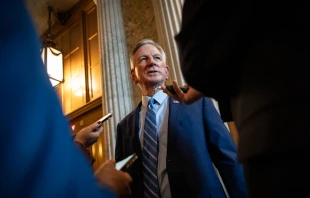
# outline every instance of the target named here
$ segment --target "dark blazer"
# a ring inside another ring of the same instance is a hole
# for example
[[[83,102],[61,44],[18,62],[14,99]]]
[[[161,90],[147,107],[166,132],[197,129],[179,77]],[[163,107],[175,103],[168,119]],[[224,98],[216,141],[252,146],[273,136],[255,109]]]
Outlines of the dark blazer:
[[[296,152],[309,150],[309,128],[308,124],[310,107],[309,102],[309,78],[307,70],[310,63],[310,29],[310,14],[306,2],[302,1],[285,2],[281,1],[231,1],[185,0],[182,16],[182,27],[176,39],[179,48],[181,69],[188,84],[202,92],[207,96],[230,103],[233,117],[240,134],[238,150],[241,161],[264,154],[276,154],[289,151]]]
[[[1,31],[0,36],[0,88],[1,92],[0,103],[1,112],[0,117],[0,198],[18,198],[22,197],[29,198],[83,198],[114,198],[115,194],[105,188],[100,188],[86,159],[83,154],[74,144],[70,136],[69,124],[63,114],[59,100],[49,80],[45,67],[42,62],[39,51],[39,38],[30,19],[24,0],[13,0],[9,2],[0,0]]]
[[[186,105],[182,103],[176,103],[169,97],[169,112],[168,133],[167,156],[167,170],[172,197],[176,198],[181,197],[205,198],[212,197],[221,198],[226,196],[213,166],[212,161],[218,169],[221,175],[231,197],[240,198],[247,197],[247,192],[242,168],[237,162],[236,148],[232,139],[227,129],[210,99],[204,98],[190,105]],[[123,119],[117,126],[117,139],[115,153],[116,161],[119,161],[134,153],[139,155],[138,162],[134,164],[131,173],[133,180],[132,189],[134,198],[142,197],[143,188],[142,181],[141,165],[142,151],[139,139],[139,115],[141,102],[138,107]]]

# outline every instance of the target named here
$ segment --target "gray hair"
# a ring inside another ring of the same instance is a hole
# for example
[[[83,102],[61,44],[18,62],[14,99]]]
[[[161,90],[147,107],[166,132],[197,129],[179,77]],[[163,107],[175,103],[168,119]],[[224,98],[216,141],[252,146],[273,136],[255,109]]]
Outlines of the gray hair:
[[[140,40],[133,48],[130,54],[130,63],[131,69],[134,69],[134,56],[138,49],[143,46],[147,44],[148,44],[152,45],[158,49],[162,56],[164,64],[166,61],[166,55],[162,47],[157,43],[150,39],[142,39],[144,40]]]

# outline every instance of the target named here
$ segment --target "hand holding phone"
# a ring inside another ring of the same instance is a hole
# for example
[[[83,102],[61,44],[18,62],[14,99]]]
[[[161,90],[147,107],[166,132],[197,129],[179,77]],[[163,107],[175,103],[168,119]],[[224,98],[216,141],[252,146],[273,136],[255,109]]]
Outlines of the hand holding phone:
[[[174,89],[173,85],[166,85],[166,89],[170,92],[174,94],[176,94],[175,90]],[[189,88],[182,87],[178,87],[183,91],[181,92],[187,93],[189,89]]]
[[[116,167],[115,167],[117,170],[126,171],[124,172],[128,171],[128,170],[133,163],[137,160],[138,157],[135,153],[131,155],[121,161],[120,161],[116,163]]]
[[[166,94],[178,101],[182,101],[185,104],[191,104],[203,97],[205,95],[195,89],[187,85],[183,87],[178,86],[177,82],[174,80],[172,81],[173,85],[168,85],[164,86],[167,87],[164,89],[162,88]],[[174,87],[180,87],[180,90],[174,90]],[[159,88],[161,88],[160,86]]]
[[[98,121],[99,122],[101,122],[101,125],[103,123],[112,117],[112,113],[109,113],[107,114]]]
[[[75,134],[74,141],[78,142],[85,146],[86,147],[88,147],[94,144],[98,139],[101,133],[103,132],[102,123],[104,123],[104,122],[112,117],[112,113],[109,113],[102,118],[96,122],[84,128]]]
[[[177,94],[176,93],[174,89],[173,85],[165,85],[167,90],[173,94]],[[181,89],[183,93],[187,93],[189,89],[190,88],[180,87],[180,89]],[[161,89],[161,86],[157,87],[160,89]]]
[[[107,160],[95,171],[95,175],[96,179],[99,183],[109,187],[110,188],[115,192],[118,197],[127,197],[131,194],[131,190],[130,185],[132,181],[132,177],[128,173],[116,170],[115,167],[115,162],[112,160]]]
[[[98,130],[102,125],[105,121],[109,120],[112,116],[112,113],[109,113],[107,114],[99,120],[96,122],[99,124],[101,124],[98,128],[93,130],[94,131]]]

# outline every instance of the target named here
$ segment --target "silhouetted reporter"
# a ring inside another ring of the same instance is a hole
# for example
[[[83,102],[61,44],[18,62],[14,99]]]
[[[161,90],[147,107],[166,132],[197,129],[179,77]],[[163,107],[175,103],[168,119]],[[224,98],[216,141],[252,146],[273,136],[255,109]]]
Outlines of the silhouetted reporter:
[[[304,1],[229,1],[185,0],[182,16],[182,27],[176,39],[179,48],[181,69],[188,84],[205,95],[230,104],[233,118],[240,134],[239,147],[239,159],[244,165],[250,197],[299,197],[308,192],[306,182],[296,182],[303,181],[304,175],[310,175],[306,160],[309,150],[309,86],[308,68],[310,64],[309,49],[310,43],[309,30],[310,20],[308,7]],[[196,95],[189,91],[186,98],[189,100]]]
[[[39,53],[39,39],[28,14],[23,0],[16,0],[8,1],[0,0],[1,7],[0,15],[1,19],[0,24],[1,28],[0,35],[0,64],[1,68],[0,77],[1,94],[0,103],[0,156],[1,160],[0,167],[0,197],[18,198],[22,197],[41,198],[66,198],[70,197],[109,198],[131,193],[128,187],[131,181],[129,174],[115,170],[115,162],[107,161],[94,175],[86,159],[74,144],[70,135],[68,123],[62,112],[56,93],[51,84]]]

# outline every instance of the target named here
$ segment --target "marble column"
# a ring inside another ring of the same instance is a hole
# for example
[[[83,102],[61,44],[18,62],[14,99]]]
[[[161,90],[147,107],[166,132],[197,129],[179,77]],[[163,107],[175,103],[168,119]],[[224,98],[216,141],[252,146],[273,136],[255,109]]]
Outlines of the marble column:
[[[166,53],[167,57],[167,65],[170,66],[170,74],[167,83],[171,84],[172,80],[177,80],[180,86],[185,84],[180,67],[177,46],[175,41],[174,36],[179,32],[181,24],[181,18],[182,6],[185,0],[152,0],[153,4],[156,24],[159,37],[159,43],[164,49]]]
[[[130,77],[130,70],[128,54],[126,46],[126,41],[120,0],[96,0],[98,17],[99,39],[101,59],[102,77],[102,95],[103,115],[110,112],[114,113],[112,119],[106,122],[105,126],[106,126],[104,133],[105,137],[105,146],[104,144],[107,159],[114,159],[115,140],[117,123],[129,113],[133,108],[134,101],[133,100],[133,90]]]

